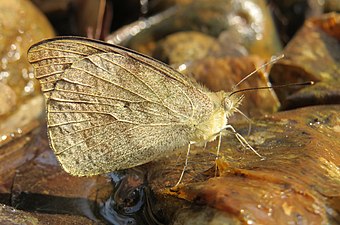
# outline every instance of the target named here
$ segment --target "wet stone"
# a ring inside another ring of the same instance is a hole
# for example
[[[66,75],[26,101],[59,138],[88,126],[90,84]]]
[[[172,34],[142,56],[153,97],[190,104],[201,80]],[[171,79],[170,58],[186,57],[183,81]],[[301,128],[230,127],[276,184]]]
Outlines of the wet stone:
[[[216,162],[216,150],[217,142],[209,143],[206,148],[192,147],[188,167],[180,187],[172,188],[177,181],[183,168],[186,147],[165,158],[122,173],[118,172],[110,174],[114,187],[106,175],[82,178],[70,176],[62,170],[49,146],[45,130],[36,127],[47,127],[36,120],[40,116],[43,101],[36,86],[31,68],[26,68],[25,55],[20,55],[21,51],[25,53],[31,42],[25,39],[31,37],[30,31],[39,32],[33,29],[22,30],[15,28],[14,37],[10,36],[2,46],[6,46],[2,69],[12,66],[15,70],[19,68],[18,77],[6,70],[0,70],[0,78],[11,88],[16,84],[12,91],[18,96],[19,101],[10,101],[4,114],[14,112],[0,119],[0,202],[7,205],[0,205],[0,224],[95,224],[105,220],[114,224],[157,224],[161,223],[180,224],[229,224],[251,224],[255,223],[270,224],[304,223],[335,224],[340,222],[340,199],[339,150],[340,142],[339,106],[319,106],[277,113],[254,120],[250,135],[247,135],[249,124],[236,116],[229,121],[266,160],[263,160],[241,145],[231,133],[222,139],[222,146],[219,158]],[[263,63],[262,59],[251,57],[230,58],[226,57],[206,57],[210,44],[215,47],[215,40],[239,47],[243,43],[247,48],[244,52],[257,53],[266,59],[280,49],[270,17],[263,11],[264,1],[246,1],[255,3],[249,11],[240,4],[242,10],[230,13],[242,22],[229,29],[230,23],[224,15],[233,8],[228,1],[197,1],[194,5],[188,5],[163,17],[155,25],[150,22],[154,17],[132,24],[123,30],[129,32],[140,28],[140,33],[128,36],[123,42],[145,49],[150,53],[156,48],[157,41],[171,33],[186,30],[204,31],[205,40],[211,40],[203,51],[203,57],[194,58],[193,67],[188,69],[189,73],[212,90],[230,90],[235,83]],[[333,14],[307,23],[308,30],[304,36],[309,36],[307,47],[294,49],[288,46],[286,50],[289,56],[279,66],[286,70],[287,63],[296,63],[287,71],[298,71],[297,76],[292,78],[278,76],[281,80],[272,80],[286,82],[314,79],[320,83],[310,88],[318,88],[320,96],[337,96],[337,56],[338,24],[337,14]],[[252,117],[267,115],[277,110],[279,104],[271,90],[246,95],[241,111]],[[311,93],[308,88],[293,93],[303,93],[300,98],[293,94],[280,100],[292,98],[293,103],[285,104],[286,108],[305,105]],[[266,73],[259,72],[238,89],[268,85],[269,80]],[[318,45],[323,55],[312,52],[312,59],[304,60],[295,56],[311,53],[305,50]],[[180,38],[170,43],[180,42],[174,47],[184,51],[181,46],[184,41]],[[188,59],[175,56],[175,63],[185,63]],[[316,103],[336,103],[326,97]],[[335,64],[323,62],[324,53]],[[306,67],[320,61],[322,68]],[[45,29],[27,20],[29,25],[36,25],[39,31]],[[8,19],[10,25],[23,24]],[[325,51],[324,46],[332,50],[330,55]],[[223,48],[223,54],[229,55],[230,51]],[[47,27],[47,36],[54,33]],[[304,44],[303,38],[295,45]],[[15,15],[26,18],[21,12]],[[237,28],[246,32],[236,33]],[[13,34],[3,27],[7,34]]]
[[[260,0],[248,1],[225,1],[215,0],[209,1],[201,0],[197,0],[187,4],[182,4],[175,8],[170,9],[148,18],[142,21],[138,21],[122,28],[109,35],[106,40],[111,43],[123,45],[152,56],[159,40],[166,37],[167,35],[182,31],[197,31],[219,39],[220,43],[225,43],[227,48],[232,45],[245,46],[247,50],[250,54],[257,54],[263,57],[270,57],[281,50],[281,46],[279,43],[270,13],[268,11],[265,1]],[[229,48],[226,52],[230,52]]]
[[[253,56],[244,56],[242,57],[208,57],[194,62],[189,66],[185,72],[189,76],[191,76],[200,83],[202,83],[209,89],[215,92],[222,90],[229,92],[233,91],[233,86],[237,84],[244,77],[252,72],[266,62],[259,57]],[[258,116],[274,112],[281,106],[273,90],[268,89],[259,91],[244,92],[244,98],[239,109],[246,115],[250,117]],[[269,82],[268,73],[260,70],[235,89],[240,91],[241,89],[267,86]],[[231,117],[231,121],[241,120],[245,120],[245,117],[235,112],[235,116]]]
[[[42,96],[39,95],[27,100],[23,103],[17,106],[15,111],[13,111],[9,114],[4,117],[0,118],[0,146],[8,142],[16,139],[16,137],[20,137],[23,132],[35,128],[38,122],[38,120],[42,113],[43,109],[44,100]]]
[[[179,65],[185,63],[191,62],[195,60],[203,58],[209,55],[216,54],[221,50],[219,45],[217,41],[214,37],[198,32],[190,31],[185,32],[180,32],[172,34],[167,36],[159,42],[154,52],[153,57],[157,58],[166,63],[172,65]]]
[[[149,164],[150,170],[149,179],[150,185],[158,200],[155,207],[164,208],[168,220],[175,223],[172,219],[185,208],[193,209],[193,213],[187,216],[188,221],[195,215],[194,210],[197,206],[216,209],[231,218],[235,218],[242,223],[279,224],[296,223],[309,224],[313,222],[317,224],[332,223],[339,220],[340,182],[339,166],[340,162],[340,133],[339,129],[340,125],[339,117],[340,106],[315,106],[277,113],[255,120],[253,125],[251,134],[247,136],[247,124],[233,124],[236,130],[244,136],[251,146],[266,159],[264,161],[248,149],[244,149],[232,134],[222,139],[222,145],[219,158],[217,161],[218,171],[215,172],[216,143],[209,144],[206,149],[195,147],[189,157],[189,164],[181,185],[176,188],[171,188],[177,181],[182,170],[185,157],[184,148],[180,157],[169,157],[160,162]]]
[[[204,206],[203,207],[197,206],[198,207],[190,208],[184,208],[180,210],[179,211],[175,217],[173,225],[189,225],[193,224],[197,225],[216,224],[226,224],[239,225],[242,223],[235,218],[232,218],[229,214],[222,212],[216,209]]]
[[[110,181],[105,175],[88,177],[77,177],[67,174],[60,166],[53,152],[46,146],[45,150],[30,162],[19,168],[16,173],[12,189],[11,205],[18,209],[28,211],[32,211],[44,213],[63,214],[83,216],[93,220],[97,220],[96,212],[99,205],[104,203],[109,196],[112,190],[112,186]]]
[[[17,169],[31,160],[38,154],[39,148],[32,147],[34,143],[32,140],[36,140],[39,133],[35,128],[40,125],[38,121],[32,121],[25,126],[7,135],[2,134],[0,144],[0,202],[8,204],[10,203],[11,193],[15,176]],[[38,144],[47,145],[47,140],[42,140]],[[35,142],[36,146],[37,146],[37,142]]]
[[[340,31],[340,15],[335,13],[323,15],[319,17],[307,20],[304,25],[290,42],[284,50],[285,58],[276,63],[271,70],[270,77],[274,84],[291,83],[305,81],[315,81],[317,84],[304,88],[290,88],[277,90],[278,95],[282,104],[282,109],[288,109],[300,107],[308,105],[329,104],[335,104],[340,102]]]
[[[14,107],[16,104],[16,95],[14,91],[7,85],[3,83],[0,83],[0,94],[1,92],[0,101],[0,116],[2,116],[10,112],[14,109]]]
[[[40,89],[37,82],[34,77],[33,70],[27,60],[27,50],[32,44],[45,38],[54,36],[53,29],[46,19],[30,1],[21,0],[13,1],[0,0],[0,102],[0,174],[2,175],[0,181],[0,189],[8,190],[9,185],[16,168],[32,158],[35,150],[25,148],[29,145],[32,135],[26,135],[39,125],[38,119],[41,115],[43,111],[43,98],[40,94]]]
[[[0,204],[0,223],[4,225],[45,225],[43,224],[56,225],[62,224],[69,225],[73,225],[100,224],[104,224],[98,221],[93,221],[84,217],[77,216],[71,215],[55,215],[38,213],[32,212],[28,212],[16,209],[12,207]]]
[[[33,70],[27,60],[27,50],[32,44],[45,38],[53,37],[54,33],[52,28],[43,14],[29,1],[22,0],[12,1],[0,0],[0,77],[0,81],[11,87],[17,97],[17,103],[19,104],[28,99],[40,93],[40,89],[36,80],[34,79]]]
[[[56,224],[63,224],[66,220],[65,224],[83,224],[82,221],[86,221],[86,224],[92,224],[98,221],[104,221],[99,212],[99,209],[109,197],[112,191],[112,185],[110,180],[106,175],[89,177],[76,177],[68,175],[60,166],[53,152],[49,147],[48,141],[45,129],[38,128],[21,136],[21,137],[7,143],[0,148],[0,153],[1,165],[7,165],[1,167],[0,198],[1,202],[20,210],[30,212],[34,212],[38,215],[52,214],[55,216],[42,216],[41,221],[47,221],[49,217]]]

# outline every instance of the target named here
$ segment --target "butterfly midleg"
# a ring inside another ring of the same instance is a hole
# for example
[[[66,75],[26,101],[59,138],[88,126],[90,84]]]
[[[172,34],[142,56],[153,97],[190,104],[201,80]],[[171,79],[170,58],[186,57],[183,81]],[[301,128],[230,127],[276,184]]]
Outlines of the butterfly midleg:
[[[186,156],[185,163],[184,167],[183,168],[182,172],[178,181],[175,185],[175,187],[179,185],[180,184],[183,177],[188,164],[188,160],[190,152],[191,144],[193,144],[193,142],[189,142]]]

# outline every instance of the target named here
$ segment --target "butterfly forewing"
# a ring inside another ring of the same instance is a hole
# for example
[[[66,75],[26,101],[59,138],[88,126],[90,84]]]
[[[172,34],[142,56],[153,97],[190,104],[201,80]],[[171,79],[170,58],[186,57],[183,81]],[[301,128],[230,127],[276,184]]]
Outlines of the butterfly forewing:
[[[161,72],[175,79],[180,82],[187,84],[190,80],[166,65],[159,63],[155,67],[155,60],[151,58],[125,48],[118,46],[114,46],[104,42],[78,37],[60,37],[57,38],[46,40],[36,44],[31,47],[28,52],[28,59],[30,63],[34,65],[35,69],[36,78],[40,80],[42,90],[47,97],[53,89],[56,81],[60,80],[63,72],[65,69],[69,68],[72,63],[84,57],[98,53],[113,52],[130,57],[139,61],[143,61],[146,65],[148,64]]]
[[[48,130],[51,145],[65,170],[74,175],[92,175],[131,167],[145,163],[164,155],[170,150],[188,144],[194,131],[194,125],[208,117],[213,109],[213,105],[203,90],[193,81],[172,69],[150,58],[122,48],[104,43],[80,38],[67,39],[63,38],[43,42],[32,47],[29,51],[29,59],[36,71],[36,77],[40,80],[46,98],[48,119]]]

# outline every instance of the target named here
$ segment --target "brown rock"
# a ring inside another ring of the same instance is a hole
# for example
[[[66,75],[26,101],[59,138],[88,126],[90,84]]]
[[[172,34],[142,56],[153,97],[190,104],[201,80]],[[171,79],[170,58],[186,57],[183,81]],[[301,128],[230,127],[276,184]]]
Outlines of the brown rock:
[[[39,149],[32,147],[32,140],[35,140],[38,132],[34,129],[39,125],[38,121],[31,121],[27,125],[8,135],[4,135],[0,136],[1,139],[0,144],[0,202],[8,204],[10,203],[10,198],[16,171],[19,168],[30,160],[34,158],[37,153]],[[47,144],[47,140],[44,141],[38,144]]]
[[[278,113],[255,121],[252,131],[251,136],[244,136],[252,146],[266,159],[262,160],[252,152],[244,149],[232,135],[222,139],[221,157],[217,162],[219,176],[215,177],[214,148],[208,146],[206,150],[195,148],[189,158],[189,165],[181,185],[174,189],[170,189],[177,181],[183,167],[184,153],[181,158],[169,157],[163,161],[150,164],[150,180],[152,188],[159,200],[157,208],[165,208],[167,219],[174,218],[183,208],[190,209],[207,207],[215,209],[231,219],[237,218],[241,223],[278,224],[296,223],[307,224],[325,224],[339,220],[340,181],[340,175],[338,167],[340,163],[340,139],[339,106],[318,106]],[[246,123],[236,129],[243,134],[247,132]],[[188,221],[196,214],[187,215]]]
[[[315,81],[317,84],[301,89],[283,89],[277,90],[278,96],[283,104],[283,108],[287,109],[299,107],[307,105],[328,104],[340,103],[340,24],[340,15],[335,13],[324,15],[320,17],[308,20],[301,29],[291,41],[284,50],[285,58],[274,65],[271,71],[270,76],[275,84],[291,83],[305,81]]]
[[[37,213],[31,212],[27,212],[13,208],[12,207],[0,204],[0,223],[4,225],[43,225],[47,224],[52,225],[58,225],[62,224],[69,225],[75,225],[98,224],[104,224],[98,221],[93,221],[89,219],[83,217],[71,215],[54,215]]]
[[[178,65],[200,59],[217,52],[221,50],[216,39],[208,35],[198,32],[190,31],[185,32],[180,32],[172,34],[167,36],[158,43],[157,47],[154,52],[153,57],[157,58],[166,63],[172,65]]]
[[[29,132],[23,131],[20,137],[6,143],[0,148],[0,201],[6,204],[25,211],[36,212],[33,216],[38,218],[40,225],[40,221],[56,221],[51,224],[64,224],[63,220],[67,224],[82,224],[82,221],[87,221],[86,224],[92,224],[98,221],[97,214],[97,207],[105,202],[111,194],[112,190],[112,185],[110,181],[106,176],[80,177],[70,176],[61,168],[49,146],[45,129],[31,129]],[[54,216],[45,215],[44,213],[54,214]]]
[[[53,37],[54,33],[52,28],[46,19],[30,1],[21,0],[13,1],[0,0],[0,50],[1,54],[0,73],[0,81],[4,82],[14,90],[18,98],[18,103],[28,98],[40,93],[38,83],[34,80],[32,67],[28,63],[26,55],[28,49],[32,44],[45,38]]]
[[[42,135],[40,138],[44,145],[38,144],[38,148],[42,148],[41,153],[32,160],[19,168],[16,173],[12,188],[11,205],[23,210],[60,214],[80,215],[94,220],[97,218],[94,214],[96,207],[108,199],[112,191],[112,186],[110,181],[106,176],[78,177],[67,174],[61,167],[57,161],[53,152],[49,148],[46,135]]]
[[[245,3],[244,1],[225,1],[215,0],[211,1],[201,0],[192,1],[185,4],[181,4],[175,9],[171,9],[142,21],[137,21],[118,30],[105,39],[112,43],[124,45],[143,53],[151,55],[155,47],[158,40],[172,33],[183,31],[197,31],[218,38],[221,43],[227,48],[234,45],[243,46],[252,54],[256,54],[266,58],[271,56],[281,50],[280,44],[274,28],[272,19],[268,11],[265,1],[259,0],[249,1]]]
[[[40,94],[40,89],[37,82],[34,77],[32,68],[28,62],[26,54],[29,47],[34,43],[48,37],[53,37],[54,33],[52,28],[46,19],[34,6],[30,1],[22,0],[12,1],[0,0],[0,93],[0,146],[19,136],[23,130],[27,130],[37,119],[43,111],[43,100]]]
[[[252,56],[250,57],[209,57],[195,62],[190,65],[186,73],[194,77],[198,82],[203,84],[212,91],[218,91],[222,90],[227,91],[232,91],[233,86],[237,84],[240,80],[261,66],[265,62],[258,57]],[[263,115],[267,113],[271,113],[277,110],[280,105],[273,90],[267,89],[269,90],[262,90],[247,92],[244,93],[245,98],[242,102],[240,109],[242,112],[250,117]],[[259,71],[237,87],[237,90],[267,86],[269,85],[268,74],[264,71]],[[230,119],[235,120],[244,120],[245,118],[241,114],[236,114],[236,116]]]
[[[16,95],[14,91],[7,85],[3,83],[0,83],[0,116],[2,116],[8,113],[13,110],[15,105],[16,105]]]
[[[43,96],[38,95],[27,100],[19,106],[16,106],[16,110],[2,118],[0,118],[0,146],[9,141],[14,139],[19,136],[23,130],[28,130],[36,127],[37,120],[41,115],[43,108]],[[36,124],[33,127],[32,124]]]

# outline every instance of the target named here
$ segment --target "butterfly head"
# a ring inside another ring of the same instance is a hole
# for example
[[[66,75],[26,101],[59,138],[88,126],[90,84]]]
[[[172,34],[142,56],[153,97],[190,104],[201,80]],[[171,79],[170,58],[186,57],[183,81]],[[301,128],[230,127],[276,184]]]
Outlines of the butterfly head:
[[[229,116],[235,112],[241,103],[243,96],[239,96],[231,95],[230,97],[229,93],[225,93],[224,97],[222,101],[222,104],[226,113],[227,113],[227,116]]]

